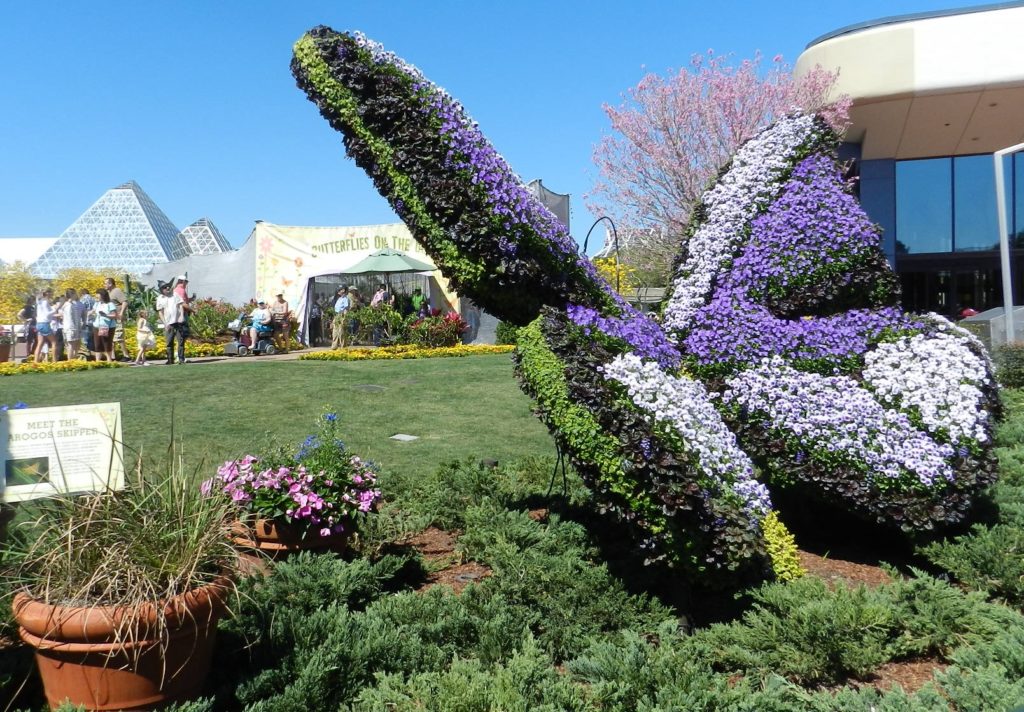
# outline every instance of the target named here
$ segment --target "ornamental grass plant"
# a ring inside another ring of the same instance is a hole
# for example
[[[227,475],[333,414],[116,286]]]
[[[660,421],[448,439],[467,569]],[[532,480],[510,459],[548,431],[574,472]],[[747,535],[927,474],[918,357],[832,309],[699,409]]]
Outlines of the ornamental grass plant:
[[[195,487],[196,474],[185,462],[177,445],[171,447],[162,467],[144,465],[141,457],[126,478],[125,489],[53,496],[22,505],[28,516],[3,546],[8,588],[45,604],[76,607],[116,607],[126,611],[155,610],[155,625],[141,625],[134,614],[115,616],[115,639],[131,644],[136,636],[157,637],[166,645],[168,608],[164,604],[177,596],[211,584],[224,584],[234,571],[237,558],[228,538],[229,506],[227,502],[200,496]]]

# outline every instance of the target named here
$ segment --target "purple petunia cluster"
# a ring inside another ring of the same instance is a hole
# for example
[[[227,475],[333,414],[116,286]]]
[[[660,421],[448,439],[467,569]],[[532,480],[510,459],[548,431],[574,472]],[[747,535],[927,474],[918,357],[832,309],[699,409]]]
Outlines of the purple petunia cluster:
[[[684,332],[694,325],[698,311],[706,302],[717,278],[728,266],[734,252],[746,236],[748,225],[773,199],[780,189],[780,181],[791,168],[799,150],[813,143],[820,135],[821,129],[812,117],[797,115],[784,118],[740,147],[734,156],[730,168],[702,198],[706,218],[689,237],[687,255],[672,283],[671,295],[664,311],[664,327],[675,332]]]
[[[376,64],[394,69],[408,78],[419,102],[420,110],[438,123],[440,138],[448,144],[445,168],[452,171],[467,171],[471,184],[482,188],[490,213],[501,221],[502,230],[493,237],[502,255],[512,259],[518,254],[517,238],[535,236],[532,241],[549,249],[555,261],[572,260],[596,281],[601,281],[598,273],[589,260],[578,256],[577,246],[564,225],[528,190],[519,177],[483,134],[463,106],[443,89],[427,79],[420,70],[361,33],[351,34],[358,45],[369,52]]]
[[[763,303],[766,294],[784,294],[822,279],[841,284],[851,280],[851,266],[867,259],[878,249],[878,232],[845,188],[840,172],[831,157],[815,154],[797,163],[777,200],[752,221],[749,239],[729,270],[719,277],[719,285],[709,303],[697,311],[693,327],[684,340],[684,348],[702,363],[754,362],[777,354],[792,359],[838,360],[863,353],[885,330],[906,330],[916,325],[897,307],[853,309],[837,315],[788,319],[777,316]]]
[[[621,304],[622,314],[619,316],[605,316],[595,309],[585,306],[569,304],[567,308],[568,317],[575,324],[583,328],[585,333],[589,335],[596,331],[610,338],[622,341],[631,346],[635,354],[642,358],[654,360],[665,369],[676,368],[680,362],[680,355],[678,349],[667,337],[659,325],[651,319],[628,304]]]

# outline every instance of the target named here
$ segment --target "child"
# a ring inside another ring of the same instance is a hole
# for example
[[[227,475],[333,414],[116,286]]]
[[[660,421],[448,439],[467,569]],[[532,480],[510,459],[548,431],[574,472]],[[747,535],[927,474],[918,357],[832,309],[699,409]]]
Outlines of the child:
[[[148,365],[145,354],[147,349],[155,347],[156,343],[155,338],[147,320],[148,314],[148,310],[142,308],[139,313],[137,324],[137,337],[138,351],[134,363],[137,365]]]

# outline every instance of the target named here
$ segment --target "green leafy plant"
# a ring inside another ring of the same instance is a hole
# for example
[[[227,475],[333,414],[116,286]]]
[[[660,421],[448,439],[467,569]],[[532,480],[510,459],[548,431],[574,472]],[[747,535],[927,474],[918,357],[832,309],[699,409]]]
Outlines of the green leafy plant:
[[[408,342],[420,346],[433,348],[440,347],[454,346],[460,342],[461,336],[469,327],[457,312],[451,312],[442,316],[438,313],[425,317],[411,317],[408,323]]]
[[[1014,342],[999,346],[995,351],[996,376],[1001,385],[1007,388],[1024,388],[1024,342]]]
[[[407,340],[407,323],[400,313],[392,307],[385,305],[375,307],[367,306],[352,310],[346,314],[348,320],[354,320],[358,323],[357,338],[364,343],[378,343],[382,345],[391,345],[403,343]]]
[[[496,343],[500,345],[515,345],[518,331],[518,327],[510,322],[502,321],[497,323],[496,332]]]

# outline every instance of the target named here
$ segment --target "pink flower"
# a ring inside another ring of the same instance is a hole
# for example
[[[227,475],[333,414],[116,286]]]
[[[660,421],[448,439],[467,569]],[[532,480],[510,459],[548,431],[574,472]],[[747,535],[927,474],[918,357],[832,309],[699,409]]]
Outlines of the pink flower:
[[[320,529],[320,536],[325,537],[330,536],[332,532],[330,528],[329,527],[325,527],[325,528]]]

